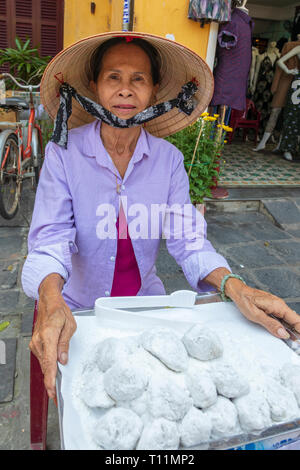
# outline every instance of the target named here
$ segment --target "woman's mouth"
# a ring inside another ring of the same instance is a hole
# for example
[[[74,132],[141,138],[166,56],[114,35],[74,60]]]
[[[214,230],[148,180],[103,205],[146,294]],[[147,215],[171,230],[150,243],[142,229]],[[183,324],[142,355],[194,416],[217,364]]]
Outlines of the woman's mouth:
[[[137,108],[133,105],[128,105],[122,104],[124,105],[117,105],[113,106],[114,108],[118,109],[122,109],[129,110]]]

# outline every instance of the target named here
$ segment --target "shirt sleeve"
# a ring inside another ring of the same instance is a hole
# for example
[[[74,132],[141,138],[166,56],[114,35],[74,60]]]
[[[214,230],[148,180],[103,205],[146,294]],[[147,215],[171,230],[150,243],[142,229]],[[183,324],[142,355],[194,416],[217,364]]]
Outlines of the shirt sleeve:
[[[174,158],[172,178],[170,188],[167,213],[164,222],[163,232],[166,239],[167,249],[181,267],[187,280],[193,289],[199,292],[215,290],[210,284],[202,281],[209,273],[220,267],[224,267],[231,271],[231,270],[226,260],[222,255],[218,254],[212,245],[207,239],[207,225],[204,217],[196,207],[191,203],[189,193],[189,179],[184,167],[183,156],[178,150]]]
[[[72,254],[79,251],[75,243],[76,231],[74,224],[74,219],[72,201],[62,160],[55,143],[49,143],[46,147],[45,158],[41,172],[37,190],[31,224],[28,237],[28,255],[23,266],[21,280],[23,289],[27,296],[37,299],[39,286],[43,279],[51,273],[59,273],[67,282],[72,270]]]
[[[238,30],[236,23],[232,22],[229,22],[222,26],[218,35],[218,45],[222,48],[230,49],[234,48],[237,44],[239,39]]]

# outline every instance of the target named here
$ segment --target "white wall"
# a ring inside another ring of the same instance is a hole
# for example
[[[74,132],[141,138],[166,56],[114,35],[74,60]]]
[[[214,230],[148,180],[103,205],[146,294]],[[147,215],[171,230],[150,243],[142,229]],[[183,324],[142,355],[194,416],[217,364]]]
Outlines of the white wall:
[[[247,2],[247,7],[249,11],[250,16],[253,18],[257,18],[273,20],[281,21],[284,20],[289,20],[294,18],[295,10],[295,6],[299,5],[299,2],[295,3],[295,5],[282,7],[268,6],[253,4]]]

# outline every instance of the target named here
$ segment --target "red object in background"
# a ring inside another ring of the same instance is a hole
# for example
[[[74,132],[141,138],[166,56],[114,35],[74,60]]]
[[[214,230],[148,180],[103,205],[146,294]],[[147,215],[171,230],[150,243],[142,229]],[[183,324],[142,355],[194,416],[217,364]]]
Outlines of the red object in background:
[[[212,195],[211,199],[224,199],[228,197],[229,195],[228,191],[224,188],[222,188],[218,187],[218,177],[214,176],[216,177],[213,177],[214,186],[210,188]],[[220,160],[218,160],[218,165],[215,169],[219,174],[220,172]]]
[[[232,109],[231,114],[230,122],[229,126],[234,130],[228,135],[228,143],[231,144],[234,134],[235,130],[238,128],[243,128],[243,138],[244,142],[249,129],[251,128],[255,130],[255,145],[257,144],[257,140],[260,121],[261,114],[256,108],[252,100],[246,99],[246,111],[240,111]]]
[[[45,450],[46,448],[47,427],[48,407],[49,398],[45,388],[43,374],[38,360],[32,352],[30,354],[30,442],[32,450]],[[37,318],[37,302],[35,302],[33,325],[33,329]]]

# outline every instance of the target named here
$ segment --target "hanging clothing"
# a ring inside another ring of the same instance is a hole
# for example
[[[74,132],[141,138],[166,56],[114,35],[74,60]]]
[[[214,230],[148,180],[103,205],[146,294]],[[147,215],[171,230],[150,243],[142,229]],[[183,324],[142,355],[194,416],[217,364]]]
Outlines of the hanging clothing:
[[[293,80],[289,91],[287,97],[287,103],[284,110],[283,126],[282,133],[282,137],[280,147],[280,151],[285,152],[290,152],[294,156],[297,152],[299,144],[298,139],[299,139],[300,119],[300,71],[297,75],[293,76]]]
[[[271,105],[272,108],[281,108],[285,107],[287,95],[294,77],[293,75],[286,74],[280,67],[276,67],[275,73],[272,85],[271,90],[274,96]],[[289,70],[297,68],[300,71],[300,62],[299,58],[295,55],[286,61],[285,64]],[[289,42],[285,44],[282,50],[281,57],[285,55],[297,46],[300,46],[300,41],[295,41],[293,42]]]
[[[231,20],[231,0],[190,0],[188,14],[188,18],[197,21],[201,21],[204,19],[208,19],[219,22],[225,22]]]
[[[214,71],[215,85],[214,94],[210,106],[226,105],[237,110],[246,110],[246,99],[248,79],[252,58],[252,50],[251,43],[254,24],[250,16],[241,10],[237,8],[232,11],[232,19],[230,22],[223,24],[220,28],[218,36],[217,53],[217,58],[218,62]]]
[[[259,71],[257,81],[256,88],[252,99],[255,105],[257,110],[261,113],[260,126],[260,133],[264,132],[268,122],[271,112],[271,108],[272,94],[271,89],[275,71],[276,60],[273,65],[272,61],[267,54],[262,61]]]

